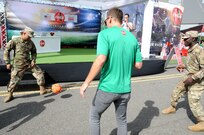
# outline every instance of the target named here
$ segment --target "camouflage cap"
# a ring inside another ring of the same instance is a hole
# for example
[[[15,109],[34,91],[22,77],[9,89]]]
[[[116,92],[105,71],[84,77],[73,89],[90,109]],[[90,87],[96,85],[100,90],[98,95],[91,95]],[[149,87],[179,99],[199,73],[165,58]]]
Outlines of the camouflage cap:
[[[190,30],[192,31],[188,31],[181,37],[184,39],[192,37],[194,38],[198,37],[198,31]]]
[[[35,35],[34,31],[29,27],[25,27],[25,29],[20,32],[28,32],[29,37],[32,37],[32,39]]]

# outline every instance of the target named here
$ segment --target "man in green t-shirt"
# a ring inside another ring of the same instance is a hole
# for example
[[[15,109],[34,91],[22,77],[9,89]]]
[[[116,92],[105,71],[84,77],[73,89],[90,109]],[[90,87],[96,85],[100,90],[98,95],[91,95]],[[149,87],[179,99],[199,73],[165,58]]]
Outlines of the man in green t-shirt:
[[[100,135],[100,119],[103,112],[114,102],[116,115],[118,126],[118,132],[117,130],[118,135],[127,135],[127,122],[126,117],[127,105],[130,98],[131,86],[131,73],[133,66],[138,69],[142,69],[142,59],[138,43],[136,39],[133,34],[126,30],[121,27],[123,15],[123,13],[119,8],[114,8],[109,10],[107,14],[107,18],[105,22],[108,28],[102,31],[98,34],[97,49],[97,57],[93,64],[87,77],[80,89],[80,93],[83,98],[86,90],[90,83],[101,70],[101,75],[97,91],[92,103],[90,117],[90,121],[91,135]]]

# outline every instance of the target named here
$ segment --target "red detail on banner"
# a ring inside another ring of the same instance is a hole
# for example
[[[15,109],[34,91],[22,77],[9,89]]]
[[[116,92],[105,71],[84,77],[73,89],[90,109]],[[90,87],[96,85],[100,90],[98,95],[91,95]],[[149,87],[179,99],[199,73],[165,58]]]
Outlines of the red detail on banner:
[[[63,13],[61,12],[56,12],[54,18],[55,16],[55,21],[59,23],[64,23],[65,17]]]
[[[74,21],[74,18],[73,17],[69,17],[68,20],[70,21]]]
[[[43,47],[45,46],[45,41],[43,40],[40,41],[40,46]]]
[[[182,20],[182,16],[183,14],[182,10],[176,7],[175,7],[172,12],[174,23],[176,25],[180,25]]]

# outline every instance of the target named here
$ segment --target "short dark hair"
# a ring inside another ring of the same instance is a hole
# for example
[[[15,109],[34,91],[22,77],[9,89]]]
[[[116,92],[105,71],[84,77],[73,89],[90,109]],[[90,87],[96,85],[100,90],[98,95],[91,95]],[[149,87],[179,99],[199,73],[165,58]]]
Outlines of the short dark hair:
[[[129,19],[129,14],[128,13],[124,14],[128,16]]]
[[[123,14],[122,10],[121,10],[118,8],[113,8],[109,10],[107,14],[109,16],[111,16],[118,20],[122,25]]]

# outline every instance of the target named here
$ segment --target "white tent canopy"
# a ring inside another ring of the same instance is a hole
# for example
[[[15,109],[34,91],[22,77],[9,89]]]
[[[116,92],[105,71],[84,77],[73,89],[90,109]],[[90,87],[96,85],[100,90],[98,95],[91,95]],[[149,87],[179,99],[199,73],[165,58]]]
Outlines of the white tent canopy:
[[[109,9],[113,7],[120,7],[126,5],[132,4],[135,3],[139,3],[144,1],[148,1],[146,0],[51,0],[49,1],[62,2],[70,3],[70,4],[82,7],[87,7],[96,9],[105,10]]]
[[[115,7],[119,7],[123,6],[137,3],[149,1],[147,0],[17,0],[19,1],[30,2],[39,3],[50,4],[59,5],[75,7],[80,8],[88,8],[92,9],[105,10]]]

